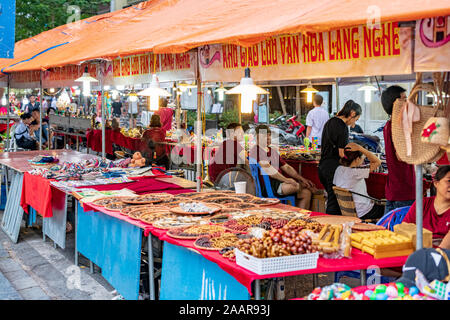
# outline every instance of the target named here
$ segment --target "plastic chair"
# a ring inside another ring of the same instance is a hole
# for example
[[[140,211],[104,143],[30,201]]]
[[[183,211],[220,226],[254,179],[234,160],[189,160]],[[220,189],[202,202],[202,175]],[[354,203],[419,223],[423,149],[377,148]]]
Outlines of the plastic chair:
[[[391,211],[384,215],[376,224],[382,226],[391,231],[393,231],[394,226],[398,224],[402,223],[403,220],[410,208],[410,206],[406,206],[404,207],[398,208]]]
[[[255,159],[250,158],[249,161],[250,170],[255,184],[256,196],[263,198],[260,182],[258,176],[260,171],[263,178],[268,198],[278,198],[283,204],[288,204],[288,200],[294,207],[296,200],[295,195],[291,195],[283,197],[276,197],[273,193],[271,184],[268,175],[264,171],[261,166],[257,163]]]
[[[376,204],[385,205],[385,200],[381,200],[368,196],[351,191],[341,187],[333,186],[333,190],[335,194],[339,204],[343,216],[347,216],[358,217],[357,214],[353,197],[353,193],[354,194],[367,198],[375,202]],[[377,219],[365,219],[364,222],[377,222]]]

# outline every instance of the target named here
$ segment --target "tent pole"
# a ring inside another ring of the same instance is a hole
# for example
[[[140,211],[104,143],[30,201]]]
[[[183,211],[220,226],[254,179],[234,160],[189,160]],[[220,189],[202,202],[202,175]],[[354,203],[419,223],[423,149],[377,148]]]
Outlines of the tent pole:
[[[104,93],[104,86],[103,84],[104,80],[102,75],[100,80],[101,90],[101,112],[102,132],[102,159],[105,159],[105,112]]]
[[[41,69],[40,74],[40,103],[39,122],[39,150],[42,150],[42,115],[43,109],[42,111],[43,103],[43,80],[42,82],[43,74]]]
[[[415,182],[416,190],[416,225],[417,229],[416,234],[417,234],[416,239],[416,250],[422,249],[423,245],[423,188],[423,176],[422,165],[415,165],[415,169],[416,183]]]
[[[196,191],[199,192],[201,191],[202,175],[202,161],[203,163],[202,154],[202,124],[201,120],[202,102],[202,85],[201,81],[199,59],[197,58],[196,83],[197,81],[197,118],[195,127],[196,135],[196,158],[195,156],[196,162],[196,168],[197,186]],[[197,56],[198,58],[198,47],[197,49]]]
[[[176,127],[178,131],[180,128],[181,110],[180,99],[180,95],[178,95],[178,85],[177,87],[177,91],[175,92],[176,108]]]
[[[8,73],[7,78],[7,96],[6,94],[7,100],[7,132],[6,149],[8,153],[10,150],[10,129],[9,125],[10,119],[10,76]]]

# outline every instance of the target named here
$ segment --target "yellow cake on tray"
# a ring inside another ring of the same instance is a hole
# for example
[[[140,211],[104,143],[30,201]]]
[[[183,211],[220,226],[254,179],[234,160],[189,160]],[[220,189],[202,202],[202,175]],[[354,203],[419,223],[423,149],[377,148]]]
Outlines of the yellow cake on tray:
[[[351,245],[354,247],[359,249],[363,252],[373,255],[375,259],[409,255],[414,251],[411,239],[402,235],[397,234],[388,230],[377,230],[379,231],[359,232],[351,234]]]

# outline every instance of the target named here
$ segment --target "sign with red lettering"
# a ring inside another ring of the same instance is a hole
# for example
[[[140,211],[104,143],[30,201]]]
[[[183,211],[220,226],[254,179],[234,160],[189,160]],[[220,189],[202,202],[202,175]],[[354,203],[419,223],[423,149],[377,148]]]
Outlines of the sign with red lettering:
[[[388,22],[382,24],[377,28],[370,28],[366,26],[358,26],[325,32],[284,35],[270,38],[256,45],[246,48],[234,45],[225,44],[207,45],[199,48],[199,62],[202,81],[239,81],[244,74],[244,68],[250,67],[254,79],[258,81],[322,78],[399,74],[411,74],[411,32],[409,28],[399,28],[397,23]]]
[[[429,72],[450,71],[450,16],[439,16],[441,17],[430,18],[419,20],[416,23],[414,67],[414,72]]]
[[[114,84],[125,84],[150,83],[152,74],[156,72],[160,81],[191,80],[195,79],[196,75],[197,55],[193,52],[187,52],[178,54],[151,54],[151,53],[134,56],[129,56],[115,59],[113,63],[113,80]]]

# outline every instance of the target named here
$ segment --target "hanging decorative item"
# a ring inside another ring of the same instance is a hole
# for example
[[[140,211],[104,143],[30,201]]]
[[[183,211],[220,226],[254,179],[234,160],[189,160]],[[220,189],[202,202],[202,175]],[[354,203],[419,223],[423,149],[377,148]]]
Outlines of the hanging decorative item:
[[[424,143],[435,144],[444,147],[446,147],[450,138],[450,124],[449,117],[450,113],[449,96],[447,92],[449,89],[450,73],[447,72],[443,74],[437,73],[433,74],[433,78],[436,91],[433,95],[434,101],[435,104],[440,105],[444,112],[441,116],[429,118],[422,129],[421,140]]]
[[[250,76],[250,69],[247,67],[245,70],[245,77],[241,79],[240,84],[237,86],[227,91],[226,90],[226,94],[241,94],[241,113],[251,113],[253,109],[253,101],[256,100],[258,94],[268,94],[269,92],[260,87],[255,85],[252,78]]]
[[[423,128],[433,130],[430,122],[427,127],[426,124],[431,118],[438,116],[442,116],[442,106],[439,102],[432,106],[420,105],[416,104],[416,99],[420,91],[430,92],[438,96],[436,85],[422,83],[422,74],[418,73],[416,82],[407,99],[397,99],[394,103],[392,115],[392,136],[394,145],[399,159],[407,163],[416,165],[433,162],[439,160],[445,152],[438,145],[422,141],[422,138],[427,139],[427,137],[422,137]],[[405,125],[405,121],[412,118],[403,116],[406,106],[409,102],[417,106],[420,112],[420,120]],[[410,129],[410,139],[406,139],[405,130]],[[411,149],[407,148],[407,140],[411,140]],[[410,149],[411,153],[407,153]]]

